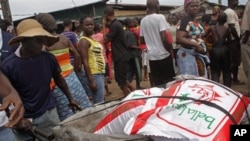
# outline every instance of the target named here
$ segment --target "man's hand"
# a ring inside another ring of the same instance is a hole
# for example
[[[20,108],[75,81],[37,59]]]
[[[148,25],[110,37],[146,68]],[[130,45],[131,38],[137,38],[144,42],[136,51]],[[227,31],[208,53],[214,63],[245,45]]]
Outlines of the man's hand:
[[[8,113],[6,114],[9,114],[9,122],[4,126],[11,128],[16,125],[17,125],[19,121],[23,118],[24,112],[25,111],[21,100],[18,94],[14,92],[11,93],[3,98],[2,103],[2,105],[0,107],[0,111],[7,109]]]
[[[32,122],[28,119],[26,118],[25,118],[21,119],[21,121],[17,124],[16,128],[19,129],[26,131],[30,130],[32,126]]]
[[[203,48],[203,47],[199,45],[196,49],[197,52],[201,54],[206,54],[206,53]]]
[[[76,111],[81,111],[82,109],[82,108],[79,103],[75,100],[74,99],[70,99],[72,100],[69,100],[69,106],[75,114]]]

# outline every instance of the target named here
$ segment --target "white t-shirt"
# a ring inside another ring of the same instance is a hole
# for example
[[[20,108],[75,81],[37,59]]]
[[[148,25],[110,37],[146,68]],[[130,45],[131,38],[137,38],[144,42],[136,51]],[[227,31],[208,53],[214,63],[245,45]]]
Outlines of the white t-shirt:
[[[234,24],[235,26],[235,28],[237,32],[238,36],[240,36],[240,30],[239,19],[237,14],[233,9],[229,8],[228,8],[223,12],[226,13],[227,17],[227,22],[224,24],[227,26],[230,24]],[[233,37],[232,39],[234,39]]]
[[[142,20],[140,26],[140,36],[143,36],[147,47],[148,54],[149,60],[160,60],[165,58],[169,56],[170,54],[164,47],[162,41],[161,42],[160,32],[163,31],[167,30],[169,27],[169,25],[166,20],[164,16],[165,15],[153,13],[155,14],[146,15]]]
[[[8,121],[8,119],[6,115],[6,112],[4,111],[0,111],[0,127],[4,126]],[[0,105],[1,105],[1,104],[0,103]]]

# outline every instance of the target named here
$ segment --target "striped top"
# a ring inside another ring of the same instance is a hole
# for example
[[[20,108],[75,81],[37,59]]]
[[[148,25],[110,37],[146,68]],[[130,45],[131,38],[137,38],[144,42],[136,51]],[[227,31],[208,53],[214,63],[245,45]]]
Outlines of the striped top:
[[[62,48],[64,49],[59,49],[50,51],[50,53],[52,53],[56,58],[59,64],[62,71],[61,74],[64,78],[68,76],[73,71],[73,67],[70,62],[70,57],[69,48]],[[51,82],[51,87],[53,88],[55,85],[54,81]]]

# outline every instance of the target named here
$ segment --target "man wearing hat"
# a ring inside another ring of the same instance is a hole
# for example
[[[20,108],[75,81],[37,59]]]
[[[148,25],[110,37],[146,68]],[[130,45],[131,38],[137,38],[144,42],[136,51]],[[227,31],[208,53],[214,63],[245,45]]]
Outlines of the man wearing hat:
[[[31,125],[36,127],[49,134],[54,126],[58,125],[60,121],[55,106],[55,100],[51,94],[50,87],[50,83],[52,78],[53,78],[58,87],[64,92],[67,97],[69,101],[69,107],[76,109],[81,110],[78,102],[73,99],[70,93],[66,83],[62,76],[60,75],[61,70],[58,63],[53,55],[47,52],[42,51],[43,45],[50,46],[58,41],[58,37],[52,35],[43,29],[43,27],[35,20],[31,19],[27,19],[20,22],[17,27],[17,36],[11,39],[9,43],[11,45],[20,41],[21,45],[15,52],[15,53],[6,58],[2,64],[2,69],[3,73],[7,76],[12,84],[19,94],[22,100],[25,110],[24,117],[19,125],[19,128],[14,131],[17,140],[23,141],[26,140],[33,140],[33,135],[26,131]],[[35,133],[33,133],[38,140],[46,141],[47,139]]]

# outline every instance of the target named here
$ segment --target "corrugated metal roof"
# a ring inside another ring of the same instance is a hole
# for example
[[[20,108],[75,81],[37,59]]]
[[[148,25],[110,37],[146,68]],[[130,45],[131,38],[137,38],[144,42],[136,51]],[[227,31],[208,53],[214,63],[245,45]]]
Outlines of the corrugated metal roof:
[[[34,14],[39,13],[48,12],[46,13],[54,12],[62,10],[69,9],[76,7],[78,7],[95,3],[99,2],[103,2],[103,0],[9,0],[9,3],[11,11],[13,21],[29,17],[34,16]],[[1,12],[0,10],[0,15],[2,15]]]
[[[116,0],[110,0],[106,3],[108,4],[112,4],[127,5],[146,5],[146,1],[148,0],[117,0],[117,4],[115,1]],[[160,5],[163,6],[179,6],[183,5],[184,1],[185,0],[159,0]]]

